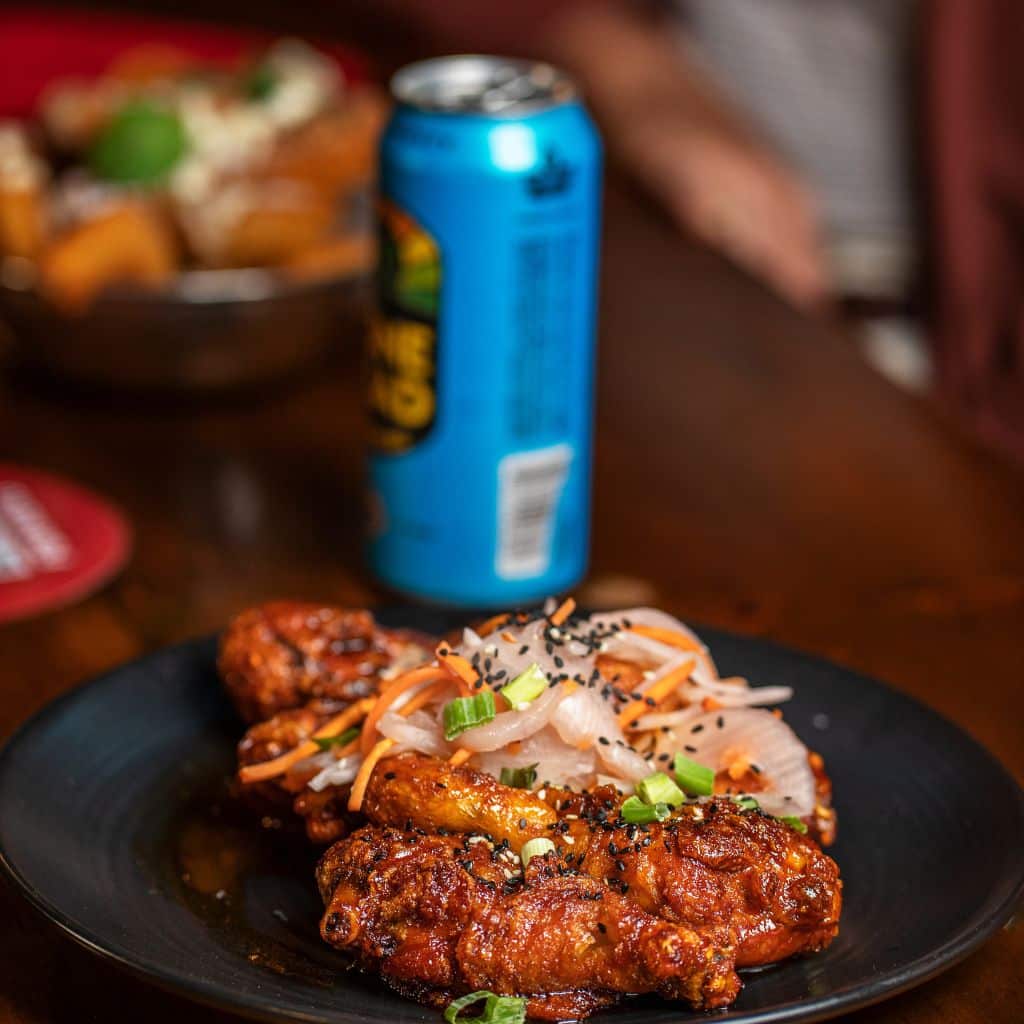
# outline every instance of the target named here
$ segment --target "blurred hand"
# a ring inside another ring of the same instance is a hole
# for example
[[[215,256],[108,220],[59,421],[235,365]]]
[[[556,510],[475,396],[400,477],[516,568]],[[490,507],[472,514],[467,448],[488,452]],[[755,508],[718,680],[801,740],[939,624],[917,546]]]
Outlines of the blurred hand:
[[[620,156],[663,204],[680,225],[764,281],[798,307],[821,305],[829,295],[829,280],[812,200],[796,177],[765,148],[726,126],[690,125],[681,117],[639,122],[619,137]]]
[[[829,297],[829,279],[813,204],[796,176],[759,140],[692,53],[676,22],[648,18],[624,0],[559,5],[562,12],[546,24],[546,51],[579,75],[612,152],[660,201],[678,224],[724,253],[800,307],[814,306]]]

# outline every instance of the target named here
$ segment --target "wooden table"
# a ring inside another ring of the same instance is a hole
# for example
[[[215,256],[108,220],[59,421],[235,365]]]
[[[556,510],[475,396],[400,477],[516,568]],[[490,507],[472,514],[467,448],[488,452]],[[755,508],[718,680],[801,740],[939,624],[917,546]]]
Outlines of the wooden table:
[[[593,570],[583,596],[596,601],[655,601],[689,619],[761,635],[821,654],[885,679],[943,711],[985,743],[1020,778],[1024,777],[1024,734],[1019,699],[1024,672],[1024,480],[964,439],[931,409],[898,393],[863,366],[841,333],[793,313],[716,258],[681,241],[646,205],[616,187],[609,196],[603,296]],[[354,374],[342,366],[305,385],[254,400],[184,408],[120,407],[0,389],[0,433],[7,456],[77,478],[120,502],[136,527],[135,555],[121,579],[83,604],[0,629],[0,735],[80,680],[171,641],[218,628],[242,606],[281,594],[360,604],[383,598],[359,569],[361,410]],[[0,1022],[113,1021],[126,1009],[145,1021],[228,1020],[132,980],[51,932],[21,900],[4,890],[0,905]],[[967,961],[917,990],[845,1018],[848,1022],[1006,1024],[1023,1018],[1024,928],[1005,930]]]

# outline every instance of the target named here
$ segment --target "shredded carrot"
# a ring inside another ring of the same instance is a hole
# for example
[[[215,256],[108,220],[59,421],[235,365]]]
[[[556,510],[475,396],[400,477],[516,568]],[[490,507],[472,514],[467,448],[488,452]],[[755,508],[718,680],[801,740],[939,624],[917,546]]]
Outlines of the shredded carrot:
[[[360,810],[369,780],[374,768],[381,759],[395,744],[394,740],[386,738],[376,743],[370,752],[363,760],[352,786],[347,809],[354,812]]]
[[[444,670],[432,665],[428,665],[408,671],[393,681],[386,691],[380,695],[367,715],[362,727],[361,746],[364,755],[368,754],[373,745],[376,726],[382,716],[400,695],[414,687],[446,677]]]
[[[311,739],[306,740],[288,752],[268,761],[242,767],[239,772],[239,779],[244,784],[267,780],[283,773],[294,764],[319,752],[320,746],[313,740],[329,738],[340,734],[347,728],[369,713],[375,702],[375,698],[365,698],[350,705],[314,732]]]
[[[480,676],[467,659],[451,651],[447,646],[442,644],[436,649],[435,653],[439,661],[453,673],[464,685],[463,689],[467,695],[472,692],[473,684],[479,681]]]
[[[522,746],[522,741],[513,741],[508,744],[506,749],[508,754],[513,755],[518,754]]]
[[[466,762],[472,757],[474,752],[464,748],[460,748],[449,758],[448,763],[451,767],[456,767]]]
[[[567,597],[549,618],[552,625],[559,626],[572,614],[576,607],[576,601],[571,597]]]
[[[492,633],[509,621],[510,617],[509,613],[501,613],[488,619],[479,626],[475,631],[479,637],[484,637]]]
[[[567,695],[573,693],[580,688],[580,684],[576,680],[568,679],[562,682],[562,687]]]
[[[516,637],[511,633],[506,631],[502,631],[501,638],[505,641],[509,643],[513,643],[516,641]]]
[[[701,644],[685,634],[677,631],[660,627],[637,625],[628,626],[626,631],[635,633],[685,651],[702,652]]]
[[[643,693],[643,699],[638,701],[632,701],[619,712],[618,719],[620,726],[625,728],[651,709],[651,705],[647,703],[649,699],[656,705],[670,695],[682,683],[690,676],[696,663],[694,658],[690,658],[680,666],[664,676]]]
[[[701,705],[703,711],[707,712],[721,709],[724,705],[719,701],[713,697],[707,696],[702,699]]]

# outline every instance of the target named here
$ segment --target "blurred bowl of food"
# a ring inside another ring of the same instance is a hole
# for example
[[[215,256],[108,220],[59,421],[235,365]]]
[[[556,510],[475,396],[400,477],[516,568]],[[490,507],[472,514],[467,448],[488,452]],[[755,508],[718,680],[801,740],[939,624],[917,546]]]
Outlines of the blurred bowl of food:
[[[32,118],[0,121],[0,318],[9,329],[16,363],[92,384],[149,389],[218,389],[270,379],[313,363],[358,329],[369,269],[374,257],[369,198],[385,104],[373,89],[351,86],[334,58],[304,43],[286,39],[220,62],[199,59],[180,48],[151,43],[122,52],[102,73],[86,78],[55,78],[38,98]]]

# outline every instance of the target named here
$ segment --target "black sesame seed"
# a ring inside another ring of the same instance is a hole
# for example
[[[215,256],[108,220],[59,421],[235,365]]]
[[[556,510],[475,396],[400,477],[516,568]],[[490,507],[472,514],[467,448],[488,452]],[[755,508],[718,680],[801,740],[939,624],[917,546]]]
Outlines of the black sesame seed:
[[[699,723],[691,727],[690,732],[692,734],[696,734],[702,732],[704,728],[703,724]]]
[[[699,750],[697,747],[690,745],[684,745],[684,750],[689,753],[695,753]]]
[[[521,656],[526,654],[529,650],[529,645],[524,643],[519,650],[518,654]]]
[[[716,720],[717,728],[721,729],[724,728],[724,716],[719,715]]]
[[[610,746],[610,741],[607,737],[603,736],[599,736],[598,739],[599,744],[606,746]]]
[[[393,772],[394,771],[390,771],[385,773],[384,778],[389,781],[394,779],[397,777],[397,773]]]

